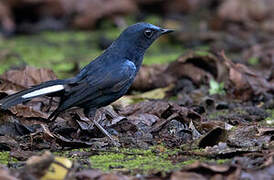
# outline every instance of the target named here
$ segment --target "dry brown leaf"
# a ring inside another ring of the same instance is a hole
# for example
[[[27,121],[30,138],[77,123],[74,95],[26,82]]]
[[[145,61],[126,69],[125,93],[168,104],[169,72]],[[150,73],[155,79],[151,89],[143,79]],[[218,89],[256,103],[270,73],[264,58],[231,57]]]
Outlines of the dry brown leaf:
[[[157,65],[153,65],[149,66],[143,65],[137,75],[131,88],[135,90],[139,90],[144,91],[167,86],[174,80],[170,77],[162,74],[167,67],[167,65],[163,65],[155,64]],[[161,81],[159,81],[159,76],[161,77]]]
[[[216,145],[220,142],[225,142],[226,139],[225,138],[226,133],[225,129],[218,127],[214,129],[213,129],[210,131],[200,139],[198,146],[201,148],[204,148],[208,146],[212,146]]]
[[[28,88],[35,85],[39,84],[43,82],[51,80],[56,79],[56,77],[53,71],[49,69],[43,68],[38,68],[27,66],[25,68],[17,70],[10,70],[0,76],[0,79],[19,85],[23,87]]]
[[[191,79],[194,83],[198,85],[206,83],[211,79],[215,79],[218,81],[224,81],[226,78],[226,70],[224,65],[220,62],[216,56],[210,53],[205,54],[201,54],[191,51],[181,56],[175,61],[171,63],[167,66],[160,65],[146,66],[142,66],[136,78],[132,87],[135,90],[143,91],[156,88],[165,87],[169,85],[174,84],[181,78],[187,78]]]
[[[3,180],[19,180],[17,178],[10,175],[9,171],[4,169],[0,169],[0,179]]]
[[[181,180],[185,179],[190,180],[207,180],[207,178],[197,173],[191,172],[182,172],[178,171],[178,172],[173,173],[171,177],[171,180]]]
[[[229,73],[228,75],[229,81],[225,82],[227,87],[228,87],[230,95],[242,100],[249,100],[253,95],[257,95],[262,94],[266,92],[274,91],[274,85],[273,83],[269,83],[263,76],[256,72],[250,69],[246,66],[242,64],[234,64],[230,59],[226,57],[223,51],[220,53],[218,53],[219,58],[223,61]]]
[[[206,54],[201,54],[198,52],[196,52],[191,51],[186,54],[180,57],[169,65],[165,72],[170,74],[178,78],[183,77],[187,77],[191,79],[194,83],[199,84],[206,82],[208,82],[208,80],[213,78],[219,81],[223,80],[225,75],[225,70],[223,64],[218,59],[215,55],[206,52]]]
[[[32,106],[28,106],[20,104],[15,106],[14,106],[9,109],[12,113],[18,117],[33,118],[40,118],[38,117],[46,119],[48,118],[48,114],[44,113],[40,111],[34,110]]]
[[[220,179],[232,180],[237,179],[239,178],[240,172],[237,168],[232,166],[226,165],[221,165],[209,164],[196,161],[196,162],[183,168],[178,172],[176,172],[171,176],[175,179],[173,180],[181,179],[178,177],[190,177],[191,180],[191,178],[194,180],[195,178],[202,179],[216,179],[214,178]],[[218,175],[218,178],[217,177],[216,175]]]

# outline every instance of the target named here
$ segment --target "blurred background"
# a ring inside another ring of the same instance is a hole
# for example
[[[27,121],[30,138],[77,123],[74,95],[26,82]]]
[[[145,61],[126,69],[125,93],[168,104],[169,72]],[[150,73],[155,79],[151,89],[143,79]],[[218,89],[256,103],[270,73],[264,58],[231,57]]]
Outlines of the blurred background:
[[[79,69],[101,53],[119,34],[125,27],[140,21],[144,21],[168,28],[177,29],[176,33],[163,37],[149,49],[144,59],[144,64],[159,64],[173,61],[190,49],[201,54],[223,50],[235,61],[252,66],[261,65],[269,68],[273,67],[274,25],[274,0],[269,0],[154,0],[0,0],[0,74],[11,67],[19,67],[27,65],[52,68],[60,79],[77,73]]]

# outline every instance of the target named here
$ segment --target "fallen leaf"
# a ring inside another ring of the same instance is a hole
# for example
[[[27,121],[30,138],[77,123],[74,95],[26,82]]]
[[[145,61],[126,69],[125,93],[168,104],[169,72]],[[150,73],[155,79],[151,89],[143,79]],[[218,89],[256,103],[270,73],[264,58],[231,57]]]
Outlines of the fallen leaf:
[[[230,146],[239,147],[253,147],[258,146],[256,147],[261,147],[271,141],[271,137],[269,136],[257,136],[258,132],[258,130],[256,126],[252,125],[248,126],[238,126],[234,128],[233,129],[232,131],[228,131],[227,142]]]
[[[41,111],[33,110],[35,109],[31,106],[28,106],[20,104],[15,106],[14,106],[9,109],[12,113],[18,117],[33,118],[42,118],[46,119],[48,118],[48,114]]]
[[[204,148],[208,146],[213,146],[217,144],[222,141],[223,142],[227,141],[226,140],[225,137],[226,133],[225,129],[218,127],[214,129],[213,129],[210,131],[200,139],[198,147],[199,146],[200,148]]]
[[[19,145],[17,141],[15,139],[8,136],[0,136],[0,144],[1,150],[6,150],[6,151],[8,150],[19,149]]]
[[[191,172],[182,172],[178,171],[174,173],[173,173],[171,177],[171,180],[181,180],[185,179],[190,180],[206,180],[207,178],[197,173]]]
[[[159,88],[144,92],[144,93],[133,95],[128,95],[124,96],[118,100],[113,103],[113,104],[117,106],[124,107],[128,105],[143,101],[149,99],[164,99],[166,96],[168,91],[169,91],[175,86],[171,85],[170,86],[163,88]]]
[[[231,180],[238,179],[240,175],[240,171],[234,166],[225,165],[221,165],[209,164],[196,161],[196,162],[193,163],[187,166],[182,168],[179,172],[182,172],[180,173],[176,172],[171,176],[178,179],[179,179],[179,177],[189,176],[192,177],[203,179],[203,178],[206,179],[212,178],[213,180],[218,174],[219,178],[216,179],[224,179]]]
[[[232,96],[238,99],[245,100],[249,100],[252,96],[262,94],[267,92],[274,91],[274,84],[271,84],[262,76],[260,74],[253,71],[246,66],[242,64],[234,64],[230,59],[226,57],[223,51],[222,52],[218,54],[219,58],[223,61],[229,72],[228,76],[230,80],[225,82],[227,87],[227,89],[229,89],[228,93]]]
[[[176,84],[180,78],[187,78],[194,82],[195,85],[208,84],[210,79],[214,79],[219,82],[226,80],[226,71],[225,67],[222,63],[216,56],[208,52],[204,53],[190,51],[181,56],[175,61],[171,63],[167,66],[158,65],[150,66],[142,66],[133,84],[132,89],[136,90],[143,91],[151,89],[167,87],[171,84]]]
[[[9,171],[4,169],[0,169],[0,179],[3,180],[19,180],[17,178],[11,175],[10,175]]]
[[[26,66],[25,68],[17,70],[10,70],[0,76],[0,78],[1,80],[9,82],[22,87],[24,88],[28,88],[35,85],[39,84],[43,82],[56,79],[56,77],[52,70],[44,68],[37,69],[37,68]],[[1,88],[1,90],[5,89],[6,88]],[[7,90],[11,90],[10,88]],[[16,90],[18,89],[13,89]]]
[[[141,66],[141,67],[137,75],[131,88],[135,90],[144,91],[145,91],[157,88],[161,88],[167,86],[172,83],[173,79],[173,78],[163,74],[164,71],[167,67],[167,65],[159,65],[155,64],[157,65],[146,66],[146,65]],[[159,81],[159,77],[161,77],[161,81]]]

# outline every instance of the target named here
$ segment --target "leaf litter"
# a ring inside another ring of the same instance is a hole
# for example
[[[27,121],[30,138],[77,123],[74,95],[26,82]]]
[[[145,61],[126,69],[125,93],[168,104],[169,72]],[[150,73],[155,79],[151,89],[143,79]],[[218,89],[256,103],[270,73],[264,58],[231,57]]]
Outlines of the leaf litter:
[[[245,100],[252,97],[251,93],[257,95],[272,91],[272,86],[263,76],[255,75],[249,72],[248,67],[238,66],[231,61],[222,52],[216,55],[203,56],[192,54],[186,54],[165,68],[169,69],[173,66],[180,66],[188,68],[202,69],[196,72],[194,77],[192,73],[180,74],[175,72],[181,69],[163,70],[171,73],[162,73],[172,78],[173,86],[165,94],[166,99],[155,100],[149,99],[129,105],[122,106],[117,103],[100,109],[96,115],[96,119],[112,133],[124,147],[147,148],[159,144],[165,144],[168,148],[180,147],[180,151],[168,157],[178,164],[178,157],[183,156],[224,159],[228,158],[232,159],[230,164],[222,165],[199,162],[186,166],[179,171],[164,175],[173,179],[189,178],[204,179],[205,177],[234,179],[243,176],[247,176],[251,172],[242,170],[245,162],[260,161],[260,158],[270,158],[262,155],[266,152],[273,158],[272,140],[273,136],[273,128],[259,127],[253,123],[263,121],[268,114],[258,107],[257,113],[252,109],[239,109],[239,113],[228,114],[236,109],[240,105],[232,101],[224,110],[229,111],[214,118],[207,116],[211,113],[218,113],[217,102],[223,98],[228,99],[233,95],[241,100]],[[46,96],[21,105],[17,105],[5,111],[1,111],[1,117],[0,133],[2,134],[0,144],[1,149],[11,151],[10,155],[19,159],[25,159],[32,158],[33,151],[38,151],[42,149],[48,149],[52,151],[75,148],[88,147],[99,152],[103,149],[111,147],[107,138],[100,133],[83,114],[80,109],[74,108],[64,113],[55,121],[49,122],[47,118],[56,105],[57,99],[52,102]],[[200,106],[190,107],[178,104],[179,100],[171,101],[167,99],[177,90],[176,94],[185,93],[194,93],[190,91],[177,91],[181,79],[187,77],[193,81],[195,85],[202,84],[209,87],[211,77],[217,80],[228,77],[224,82],[226,87],[233,87],[233,91],[227,91],[225,96],[206,100],[200,97]],[[2,93],[8,94],[7,84],[12,84],[12,91],[17,91],[47,80],[56,78],[51,71],[26,67],[18,72],[25,74],[25,80],[19,82],[15,71],[5,73],[14,75],[3,75],[1,85]],[[133,177],[108,174],[93,170],[84,170],[74,174],[69,173],[71,169],[64,174],[71,177],[101,177],[132,179]],[[20,177],[28,177],[25,172],[32,174],[34,178],[42,177],[41,172],[47,173],[46,167],[44,171],[32,171],[33,168],[29,169],[28,160],[23,171],[15,176]],[[239,94],[247,84],[249,91],[245,93],[245,97]],[[258,153],[257,157],[243,159],[247,154]],[[210,71],[198,63],[206,64],[215,71]],[[8,177],[12,171],[5,169],[3,175]],[[234,78],[235,74],[230,71],[237,71],[239,78]],[[271,167],[271,163],[264,166],[266,170]],[[156,174],[149,174],[157,178],[162,178]],[[244,120],[245,113],[249,119]],[[39,162],[39,167],[44,163]],[[258,169],[260,166],[253,165]],[[221,122],[217,120],[223,118]],[[253,169],[252,173],[257,173]]]
[[[127,0],[124,8],[115,10],[116,6],[109,8],[116,14],[111,18],[122,27],[124,21],[116,17],[117,12],[129,13],[141,7],[148,9],[154,4],[163,13],[177,12],[187,14],[181,19],[176,17],[163,19],[163,24],[174,25],[180,30],[169,37],[172,41],[193,49],[193,51],[185,52],[173,62],[162,65],[142,66],[130,91],[123,99],[99,110],[95,118],[121,143],[122,147],[114,149],[109,141],[83,114],[81,109],[73,108],[60,115],[55,121],[49,122],[46,117],[57,107],[58,98],[41,97],[0,112],[0,150],[9,154],[7,162],[0,166],[0,179],[47,179],[50,174],[56,177],[62,176],[68,179],[221,179],[272,179],[274,175],[273,110],[274,106],[273,35],[273,2],[266,0],[261,1],[247,0],[242,2],[236,0],[220,1],[205,1],[175,0],[168,3],[161,1],[137,1],[132,4]],[[53,72],[47,69],[38,69],[27,66],[25,68],[8,71],[0,77],[0,98],[42,82],[56,78]],[[96,23],[100,18],[108,16],[109,12],[100,13],[93,18],[90,5],[73,15],[72,23],[78,27],[85,28],[86,20]],[[0,6],[3,10],[3,14],[0,13],[0,20],[7,30],[20,27],[8,12],[12,7],[10,3],[6,8],[1,1]],[[0,50],[0,60],[14,52]],[[192,12],[203,20],[195,24],[195,18],[190,17]],[[211,16],[199,9],[205,5],[211,12]],[[207,50],[197,50],[196,46],[207,44]],[[82,11],[84,16],[76,18]],[[16,2],[26,4],[32,1]],[[101,170],[93,168],[98,166]]]

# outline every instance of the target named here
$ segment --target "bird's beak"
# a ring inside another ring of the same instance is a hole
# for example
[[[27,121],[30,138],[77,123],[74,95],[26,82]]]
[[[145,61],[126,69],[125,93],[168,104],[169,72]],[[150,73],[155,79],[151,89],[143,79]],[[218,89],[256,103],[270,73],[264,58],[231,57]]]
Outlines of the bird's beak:
[[[161,31],[161,35],[166,34],[173,32],[175,31],[171,29],[162,29]]]

